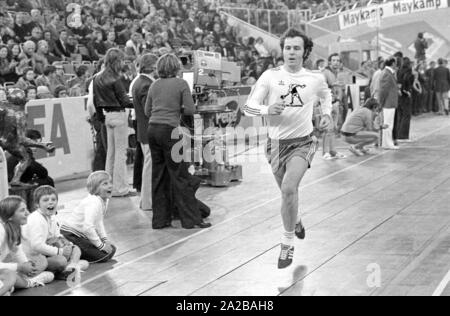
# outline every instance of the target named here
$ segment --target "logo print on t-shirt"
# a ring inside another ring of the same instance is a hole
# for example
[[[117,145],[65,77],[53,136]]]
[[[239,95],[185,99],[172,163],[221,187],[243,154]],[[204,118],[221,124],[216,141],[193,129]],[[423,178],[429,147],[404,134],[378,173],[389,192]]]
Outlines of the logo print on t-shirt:
[[[285,106],[289,107],[303,107],[304,103],[300,95],[300,90],[306,88],[306,85],[298,84],[290,84],[289,87],[288,93],[280,97],[283,101],[288,98],[286,97],[291,97],[290,103]],[[300,103],[301,104],[295,104],[293,103],[297,100],[297,98]]]

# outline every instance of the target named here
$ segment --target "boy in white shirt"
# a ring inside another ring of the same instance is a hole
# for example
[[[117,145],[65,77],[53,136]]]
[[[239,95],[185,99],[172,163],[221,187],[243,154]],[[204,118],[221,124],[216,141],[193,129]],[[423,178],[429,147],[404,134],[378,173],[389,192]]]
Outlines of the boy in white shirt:
[[[65,280],[78,269],[85,270],[89,267],[86,261],[80,261],[81,252],[79,248],[64,238],[60,231],[60,225],[57,220],[56,215],[58,200],[58,196],[56,190],[50,186],[41,186],[34,191],[34,200],[39,208],[29,216],[27,224],[22,227],[23,243],[23,248],[28,258],[34,258],[45,257],[48,263],[47,270],[55,273],[56,277],[59,279]]]
[[[322,116],[319,128],[323,130],[329,128],[331,123],[332,95],[323,75],[319,73],[314,73],[303,68],[304,61],[308,59],[313,47],[313,41],[298,30],[290,29],[282,36],[281,45],[285,62],[283,66],[268,70],[261,76],[250,95],[244,110],[247,116],[266,116],[269,123],[269,137],[267,153],[273,172],[282,194],[282,204],[281,213],[285,231],[282,238],[281,249],[278,265],[280,269],[286,268],[292,264],[294,252],[294,235],[301,239],[305,239],[305,230],[298,214],[299,195],[298,190],[301,181],[308,168],[310,167],[317,148],[317,139],[312,135],[313,131],[312,121],[314,104],[317,97],[321,100]]]

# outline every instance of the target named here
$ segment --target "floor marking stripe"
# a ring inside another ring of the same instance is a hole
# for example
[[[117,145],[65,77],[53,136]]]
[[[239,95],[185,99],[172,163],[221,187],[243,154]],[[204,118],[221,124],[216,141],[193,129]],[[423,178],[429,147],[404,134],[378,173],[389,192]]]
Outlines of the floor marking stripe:
[[[449,283],[450,283],[450,269],[449,271],[439,285],[434,292],[432,296],[441,296],[444,291]]]
[[[174,242],[135,259],[117,266],[110,270],[104,272],[92,278],[85,280],[75,287],[62,291],[54,296],[63,296],[77,289],[81,288],[85,285],[101,278],[110,273],[135,263],[151,256],[179,244],[183,243],[188,240],[201,235],[205,233],[230,222],[251,212],[263,206],[281,199],[280,195],[279,197],[266,201],[251,208],[244,212],[230,218],[207,229],[205,229]],[[318,179],[307,184],[300,186],[300,190],[306,188],[342,173],[360,166],[368,162],[393,151],[383,151],[355,164]],[[432,131],[416,139],[416,142],[446,128],[450,127],[450,125],[447,125]]]

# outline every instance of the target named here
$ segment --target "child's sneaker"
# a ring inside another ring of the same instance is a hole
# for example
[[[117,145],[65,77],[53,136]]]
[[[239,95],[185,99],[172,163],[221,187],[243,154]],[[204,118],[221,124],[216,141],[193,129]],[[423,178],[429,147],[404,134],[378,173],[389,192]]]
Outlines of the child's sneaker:
[[[347,156],[341,153],[337,152],[335,154],[334,152],[333,158],[340,159],[346,159],[347,157]]]
[[[363,156],[364,154],[358,149],[354,146],[351,146],[349,149],[349,151],[355,155],[356,156]]]
[[[363,148],[359,150],[365,155],[369,155],[373,153],[372,152],[370,149],[366,148]]]
[[[55,278],[53,273],[49,272],[45,271],[47,272],[43,272],[38,275],[34,277],[29,279],[29,286],[27,287],[32,288],[42,286],[46,286],[44,285],[53,282],[54,278]]]
[[[77,267],[82,271],[86,271],[89,267],[89,262],[85,260],[80,260]]]
[[[59,280],[63,280],[63,281],[67,280],[70,276],[76,272],[76,266],[68,265],[65,270],[57,274],[56,277]]]

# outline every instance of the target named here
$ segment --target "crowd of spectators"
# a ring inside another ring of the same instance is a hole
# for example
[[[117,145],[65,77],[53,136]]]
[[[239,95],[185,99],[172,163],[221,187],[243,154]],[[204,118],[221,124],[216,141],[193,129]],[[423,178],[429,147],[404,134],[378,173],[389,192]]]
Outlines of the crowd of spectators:
[[[182,56],[193,50],[201,50],[219,52],[228,60],[236,62],[241,66],[243,83],[251,83],[267,68],[275,66],[278,62],[276,52],[268,52],[262,40],[249,37],[238,38],[234,29],[227,24],[226,17],[219,15],[215,9],[216,4],[186,0],[72,0],[68,1],[38,0],[17,0],[13,1],[0,1],[0,84],[6,88],[4,93],[0,93],[0,97],[8,93],[8,88],[15,87],[25,90],[29,98],[39,98],[87,95],[86,81],[93,74],[99,60],[103,58],[109,48],[115,47],[125,51],[128,68],[123,71],[135,74],[137,58],[145,53],[153,53],[160,56],[168,52],[174,52]],[[187,59],[182,58],[183,62],[188,63]]]

